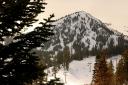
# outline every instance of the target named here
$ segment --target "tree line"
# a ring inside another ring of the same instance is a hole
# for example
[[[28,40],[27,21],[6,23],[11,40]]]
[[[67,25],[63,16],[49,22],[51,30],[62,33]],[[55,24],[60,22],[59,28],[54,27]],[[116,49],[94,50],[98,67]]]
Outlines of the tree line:
[[[96,61],[94,65],[93,77],[92,80],[91,85],[128,85],[128,50],[126,50],[122,53],[121,58],[118,63],[116,67],[116,71],[114,71],[114,68],[112,60],[110,60],[109,64],[106,59],[109,58],[106,52],[104,51],[103,51],[99,54],[96,56],[96,60],[94,61]]]

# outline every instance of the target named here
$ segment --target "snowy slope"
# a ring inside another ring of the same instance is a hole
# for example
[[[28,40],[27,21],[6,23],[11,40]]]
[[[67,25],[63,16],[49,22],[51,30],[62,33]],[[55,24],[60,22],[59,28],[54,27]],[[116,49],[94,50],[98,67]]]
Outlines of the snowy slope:
[[[66,77],[67,75],[66,80],[66,85],[86,85],[90,84],[90,83],[92,79],[93,69],[95,61],[95,56],[91,56],[91,57],[83,59],[84,60],[78,61],[75,60],[71,62],[69,67],[69,71],[66,72]],[[65,82],[65,73],[64,69],[60,69],[57,74],[57,78],[58,77],[60,78],[62,82]],[[114,56],[106,61],[110,62],[108,61],[112,60],[115,68],[116,68],[116,64],[119,60],[120,59],[120,55],[116,56]],[[52,78],[53,77],[52,72],[51,72],[49,76],[49,78]],[[89,63],[91,63],[91,68],[89,64]]]
[[[52,55],[59,53],[59,52],[64,50],[65,47],[69,47],[70,53],[75,56],[78,54],[81,54],[81,56],[84,56],[88,54],[93,54],[88,52],[91,52],[96,53],[96,51],[98,51],[104,48],[108,48],[112,49],[113,52],[115,48],[111,48],[115,46],[118,48],[122,44],[126,45],[121,47],[127,47],[128,45],[128,40],[126,40],[124,39],[122,34],[114,30],[112,30],[103,23],[98,19],[94,17],[88,13],[87,13],[83,11],[79,11],[81,12],[76,12],[72,14],[66,15],[66,16],[61,18],[57,20],[52,24],[56,25],[54,29],[54,31],[55,35],[52,37],[50,41],[45,44],[44,51],[48,52],[52,52]],[[113,53],[112,51],[111,53]]]

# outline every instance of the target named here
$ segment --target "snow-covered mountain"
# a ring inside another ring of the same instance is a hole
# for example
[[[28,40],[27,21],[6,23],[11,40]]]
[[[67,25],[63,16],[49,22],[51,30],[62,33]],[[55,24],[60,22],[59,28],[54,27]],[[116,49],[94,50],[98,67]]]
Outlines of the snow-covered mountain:
[[[70,53],[75,56],[80,56],[93,55],[95,54],[102,49],[108,48],[109,52],[109,53],[113,54],[117,54],[121,52],[126,48],[128,47],[128,37],[123,35],[123,34],[116,31],[110,29],[103,23],[98,19],[94,17],[88,13],[87,13],[83,11],[79,11],[81,12],[76,12],[72,14],[66,15],[66,16],[61,18],[57,20],[52,24],[57,25],[54,27],[54,31],[55,35],[51,38],[51,40],[45,44],[44,52],[45,51],[49,53],[47,54],[57,54],[62,51],[63,51],[65,47],[69,47]]]
[[[115,54],[119,54],[128,47],[128,36],[124,35],[124,31],[118,32],[118,29],[117,31],[112,29],[113,28],[109,26],[104,23],[98,19],[87,13],[83,11],[79,11],[81,12],[76,12],[72,14],[67,15],[57,20],[53,24],[55,25],[54,30],[55,35],[52,38],[51,36],[51,40],[45,44],[43,55],[48,56],[51,54],[51,56],[59,54],[58,58],[55,57],[57,64],[60,64],[60,68],[61,66],[62,62],[64,62],[62,56],[63,58],[63,50],[67,47],[69,47],[69,49],[71,56],[69,57],[71,57],[68,71],[66,71],[66,74],[64,68],[61,68],[59,70],[57,74],[57,78],[58,76],[61,80],[62,81],[67,83],[64,84],[69,85],[88,85],[91,83],[93,71],[95,60],[95,54],[96,54],[103,49],[108,49],[108,53],[111,55]],[[120,55],[116,56],[113,56],[107,60],[109,61],[110,59],[113,61],[114,67],[116,67],[117,61],[120,59]],[[49,78],[53,78],[52,72],[52,65],[50,65],[49,68],[50,71],[51,69],[51,72],[48,76]],[[49,61],[52,62],[53,58],[50,58]],[[88,58],[84,58],[82,57],[87,57],[85,56],[89,56]],[[79,58],[77,57],[81,57],[80,60],[78,60]],[[65,80],[65,74],[66,76],[66,81]],[[50,57],[46,57],[44,58],[48,58]],[[50,62],[45,61],[48,63]],[[76,60],[73,59],[78,59]]]

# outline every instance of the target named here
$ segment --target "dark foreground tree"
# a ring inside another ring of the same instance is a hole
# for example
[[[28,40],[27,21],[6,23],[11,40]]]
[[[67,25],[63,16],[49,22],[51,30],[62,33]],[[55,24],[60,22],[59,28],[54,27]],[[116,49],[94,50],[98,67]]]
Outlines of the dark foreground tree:
[[[123,59],[120,59],[116,69],[116,74],[115,72],[116,78],[115,76],[116,82],[115,81],[116,85],[123,85],[124,81],[124,70]]]
[[[22,33],[23,30],[32,26],[34,25],[32,24],[38,21],[36,18],[40,12],[41,13],[42,13],[45,7],[43,6],[47,3],[44,3],[44,0],[0,0],[0,85],[23,85],[26,83],[32,83],[32,80],[36,80],[36,79],[41,77],[44,76],[44,72],[45,67],[39,63],[39,57],[33,54],[35,53],[31,51],[38,47],[42,47],[44,42],[48,41],[50,36],[53,35],[52,30],[50,29],[53,25],[49,24],[54,21],[50,19],[53,17],[55,16],[53,15],[49,15],[51,16],[47,19],[44,19],[44,22],[39,22],[40,26],[35,27],[33,31],[26,33]]]
[[[124,81],[124,85],[128,85],[128,50],[125,50],[122,55],[124,63],[124,79],[125,77]]]
[[[118,64],[116,74],[116,84],[119,85],[128,85],[128,50],[125,50],[123,53],[121,58]]]
[[[92,80],[92,85],[109,85],[109,82],[108,69],[106,60],[107,56],[104,50],[103,52],[102,52],[98,55],[96,57],[96,62],[94,66],[93,79],[92,78],[93,82]]]
[[[108,65],[108,71],[109,83],[108,85],[115,85],[115,77],[114,72],[114,68],[112,60],[111,60]]]

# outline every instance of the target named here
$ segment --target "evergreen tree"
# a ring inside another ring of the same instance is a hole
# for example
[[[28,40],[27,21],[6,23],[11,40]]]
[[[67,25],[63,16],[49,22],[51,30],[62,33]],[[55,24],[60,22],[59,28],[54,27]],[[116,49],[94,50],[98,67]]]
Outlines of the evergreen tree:
[[[63,52],[61,51],[59,51],[56,58],[57,58],[57,62],[59,65],[63,64]]]
[[[121,59],[121,61],[120,59],[116,69],[116,75],[115,79],[116,79],[115,85],[123,85],[124,81],[124,68],[123,59]]]
[[[97,82],[100,80],[98,74],[99,76],[99,71],[98,73],[99,69],[98,67],[99,65],[99,59],[100,55],[97,55],[96,58],[94,66],[94,70],[93,74],[92,85],[96,85],[96,81]],[[97,85],[98,85],[98,84],[97,83]]]
[[[108,65],[108,71],[109,83],[108,85],[115,85],[115,78],[114,73],[114,69],[112,61],[112,59]]]
[[[124,85],[128,85],[128,50],[125,50],[122,55],[124,63],[124,76],[125,80],[124,81]]]
[[[36,54],[31,50],[38,47],[42,47],[44,42],[48,41],[50,36],[53,35],[52,30],[50,29],[53,25],[49,24],[54,21],[50,19],[55,16],[53,15],[52,15],[47,19],[43,19],[46,21],[42,22],[39,22],[40,26],[35,27],[34,31],[32,31],[28,33],[22,33],[23,30],[32,26],[34,25],[32,24],[36,22],[39,20],[35,18],[37,17],[39,13],[42,13],[45,7],[43,6],[47,3],[44,3],[44,0],[1,0],[0,3],[0,85],[24,85],[24,83],[32,83],[32,80],[35,80],[41,76],[44,76],[44,72],[42,71],[46,68],[45,67],[40,65],[39,62],[39,57],[33,54]],[[9,38],[12,39],[8,42],[4,41]]]
[[[59,66],[60,66],[57,61],[57,56],[54,56],[53,61],[53,69],[52,69],[54,74],[55,80],[57,78],[56,75],[60,68]]]
[[[65,47],[63,53],[63,65],[66,71],[67,70],[69,69],[70,58],[71,60],[70,56],[70,52],[68,47]]]
[[[128,50],[125,50],[122,55],[121,59],[118,64],[116,74],[116,81],[117,85],[128,85]]]
[[[93,82],[92,80],[92,85],[109,85],[108,77],[109,79],[108,75],[108,71],[106,59],[107,57],[106,53],[103,51],[104,52],[100,52],[102,53],[96,56],[96,62],[94,67],[93,80],[92,78]]]

